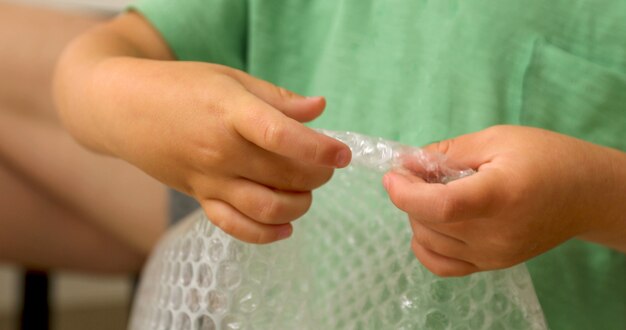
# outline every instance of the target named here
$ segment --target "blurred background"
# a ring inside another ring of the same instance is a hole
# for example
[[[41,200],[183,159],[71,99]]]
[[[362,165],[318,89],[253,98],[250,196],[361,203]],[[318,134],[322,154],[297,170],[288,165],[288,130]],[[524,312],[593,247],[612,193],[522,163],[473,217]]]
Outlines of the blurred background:
[[[98,13],[110,14],[122,10],[127,4],[131,2],[130,0],[3,0],[6,2],[11,2],[26,5],[42,6],[52,8],[58,8],[80,13],[83,12],[92,11]]]
[[[53,267],[43,272],[30,270],[14,260],[4,260],[0,259],[0,330],[33,329],[78,330],[125,329],[131,301],[132,284],[134,280],[133,272],[109,272],[123,275],[103,275],[97,273],[60,271]],[[43,86],[32,86],[33,90],[45,90],[44,84],[49,84],[52,69],[51,64],[53,59],[44,59],[46,52],[58,53],[63,46],[65,35],[58,37],[59,42],[55,42],[57,35],[52,35],[52,40],[49,45],[44,45],[35,37],[37,32],[29,28],[20,28],[27,26],[35,27],[42,23],[41,29],[47,29],[45,24],[54,24],[53,20],[58,20],[60,25],[71,21],[72,28],[78,30],[86,28],[100,20],[110,17],[122,10],[129,0],[0,0],[0,66],[5,65],[0,70],[0,101],[20,99],[28,100],[35,107],[50,104],[51,95],[31,95],[24,97],[20,96],[20,82],[10,70],[18,70],[8,55],[24,50],[24,61],[37,61],[45,66],[44,70],[35,69],[43,72],[22,72],[34,80],[40,82]],[[15,40],[37,43],[29,52],[28,47],[20,48],[14,44]],[[0,231],[6,231],[8,226],[0,220]],[[3,178],[0,176],[0,185],[4,185]],[[44,78],[36,78],[39,73]],[[30,244],[39,244],[33,240]],[[0,199],[7,197],[0,194]]]
[[[108,276],[86,275],[67,272],[57,272],[53,271],[48,273],[49,279],[49,288],[50,329],[65,330],[109,330],[125,329],[130,306],[131,279],[127,276]],[[13,330],[21,328],[20,319],[23,307],[24,297],[23,293],[24,287],[24,269],[6,264],[0,266],[0,330]],[[38,318],[35,323],[25,327],[32,329],[41,329],[42,313],[44,292],[37,291],[28,298],[36,300],[30,303],[37,305],[30,309],[33,313],[25,317]],[[41,290],[40,285],[37,289]]]

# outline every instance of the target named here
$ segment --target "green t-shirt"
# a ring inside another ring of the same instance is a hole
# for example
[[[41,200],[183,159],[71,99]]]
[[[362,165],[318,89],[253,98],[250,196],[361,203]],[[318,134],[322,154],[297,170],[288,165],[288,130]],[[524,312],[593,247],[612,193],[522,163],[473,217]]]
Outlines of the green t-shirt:
[[[537,126],[626,151],[626,139],[623,132],[626,127],[626,2],[614,0],[529,0],[525,1],[393,0],[292,0],[288,1],[236,0],[140,0],[134,7],[150,20],[165,38],[179,59],[219,63],[242,69],[254,75],[305,95],[325,95],[329,104],[323,116],[311,124],[316,127],[353,131],[400,141],[407,144],[420,145],[504,123]],[[540,301],[551,329],[626,329],[626,255],[592,244],[573,240],[527,263]]]

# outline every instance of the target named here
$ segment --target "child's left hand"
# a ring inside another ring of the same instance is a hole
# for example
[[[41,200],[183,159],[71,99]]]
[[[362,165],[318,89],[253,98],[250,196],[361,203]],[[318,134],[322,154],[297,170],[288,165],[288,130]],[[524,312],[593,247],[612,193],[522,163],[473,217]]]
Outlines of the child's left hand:
[[[418,177],[391,172],[384,177],[384,184],[393,203],[408,214],[413,232],[412,249],[424,266],[439,276],[460,276],[479,271],[504,268],[517,264],[542,253],[572,238],[577,237],[600,243],[626,252],[626,221],[624,217],[625,153],[548,131],[528,127],[496,126],[477,133],[462,136],[426,147],[428,151],[441,152],[458,165],[475,169],[477,174],[446,184],[428,184]]]

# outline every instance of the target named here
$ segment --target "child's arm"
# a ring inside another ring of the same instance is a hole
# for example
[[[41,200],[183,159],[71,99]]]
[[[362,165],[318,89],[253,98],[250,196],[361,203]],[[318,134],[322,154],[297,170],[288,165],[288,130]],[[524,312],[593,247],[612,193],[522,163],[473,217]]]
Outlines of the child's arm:
[[[497,126],[486,130],[431,145],[427,149],[442,152],[461,166],[479,169],[476,174],[446,185],[428,184],[416,177],[392,172],[385,177],[385,185],[393,202],[408,213],[414,234],[412,245],[413,251],[423,264],[435,273],[444,276],[459,276],[478,271],[503,268],[525,261],[575,237],[601,244],[626,253],[626,153],[549,131],[519,126]]]
[[[80,142],[96,151],[125,159],[161,181],[196,198],[214,223],[227,232],[243,240],[260,243],[269,242],[289,236],[291,232],[290,222],[305,213],[311,202],[311,190],[320,186],[330,178],[334,168],[346,166],[350,160],[350,152],[347,146],[305,127],[300,122],[309,121],[320,115],[325,105],[324,98],[305,98],[231,68],[207,63],[173,61],[173,55],[160,37],[140,15],[130,12],[79,37],[66,51],[57,69],[55,92],[61,116],[67,127]]]

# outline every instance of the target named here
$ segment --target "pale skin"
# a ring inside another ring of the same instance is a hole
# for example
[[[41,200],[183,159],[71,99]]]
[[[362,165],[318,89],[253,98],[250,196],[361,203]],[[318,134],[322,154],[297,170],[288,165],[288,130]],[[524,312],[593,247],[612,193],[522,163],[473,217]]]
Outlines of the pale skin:
[[[626,253],[626,208],[624,204],[626,175],[626,153],[544,130],[515,126],[496,126],[485,130],[428,146],[427,150],[444,153],[459,166],[479,170],[475,175],[447,184],[428,184],[416,176],[388,172],[383,181],[393,203],[407,213],[414,234],[411,244],[413,252],[422,263],[434,273],[443,276],[461,276],[480,271],[506,268],[530,259],[572,238],[577,238],[601,244],[619,251]]]
[[[102,18],[39,8],[0,3],[0,45],[12,45],[0,53],[0,128],[0,234],[0,261],[15,263],[34,268],[124,273],[139,270],[148,254],[165,229],[167,213],[167,194],[164,186],[144,173],[121,160],[96,154],[81,147],[61,126],[52,101],[52,80],[54,67],[63,49],[73,38],[103,21]]]
[[[215,224],[237,238],[253,243],[267,243],[288,237],[291,232],[290,223],[306,212],[311,202],[311,191],[328,181],[334,169],[346,166],[351,158],[345,145],[314,132],[301,124],[320,115],[325,105],[323,98],[305,98],[233,69],[208,63],[177,62],[157,32],[139,14],[129,13],[82,36],[66,52],[59,66],[56,84],[56,94],[62,118],[77,139],[93,150],[125,159],[163,182],[195,197]],[[460,165],[478,169],[476,175],[445,185],[424,183],[419,177],[391,173],[384,177],[392,201],[409,215],[414,235],[412,247],[418,259],[433,272],[442,276],[458,276],[484,270],[503,268],[523,261],[574,237],[590,240],[626,252],[624,191],[626,156],[621,152],[542,130],[510,126],[492,128],[426,148],[443,152]]]
[[[66,125],[78,140],[95,151],[122,158],[163,182],[196,198],[212,221],[227,233],[247,242],[267,243],[291,236],[291,222],[306,212],[311,204],[311,191],[330,179],[334,168],[346,166],[350,160],[350,150],[344,144],[316,132],[300,123],[319,117],[326,103],[322,97],[305,98],[231,68],[207,63],[177,62],[157,33],[137,14],[131,13],[122,16],[83,35],[70,46],[59,64],[56,82],[56,94],[61,115]]]

